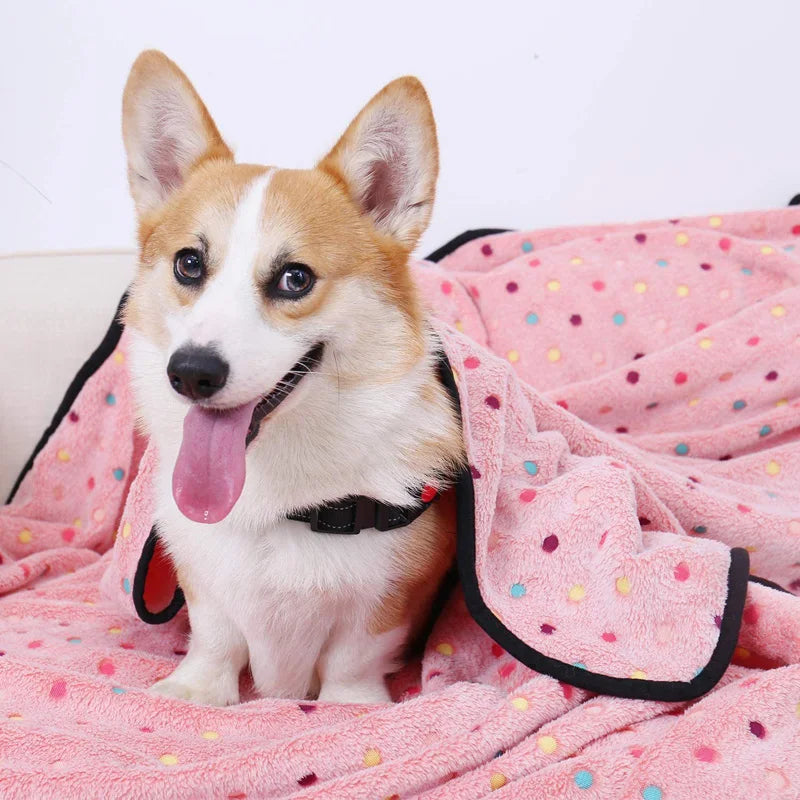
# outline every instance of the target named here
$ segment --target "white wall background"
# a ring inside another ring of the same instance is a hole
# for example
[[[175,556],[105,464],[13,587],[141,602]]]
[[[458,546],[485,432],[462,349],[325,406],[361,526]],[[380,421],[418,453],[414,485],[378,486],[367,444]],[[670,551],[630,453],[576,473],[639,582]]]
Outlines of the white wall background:
[[[120,96],[129,65],[143,47],[160,47],[185,69],[241,160],[305,167],[324,153],[363,103],[387,81],[405,72],[418,75],[429,89],[438,119],[442,166],[437,209],[421,249],[424,253],[469,226],[533,226],[667,216],[784,205],[800,188],[800,4],[795,0],[618,0],[438,2],[434,0],[281,2],[139,0],[123,4],[106,0],[30,0],[13,4],[3,0],[0,24],[0,252],[91,247],[128,247],[133,245],[132,207],[128,198],[119,125]]]

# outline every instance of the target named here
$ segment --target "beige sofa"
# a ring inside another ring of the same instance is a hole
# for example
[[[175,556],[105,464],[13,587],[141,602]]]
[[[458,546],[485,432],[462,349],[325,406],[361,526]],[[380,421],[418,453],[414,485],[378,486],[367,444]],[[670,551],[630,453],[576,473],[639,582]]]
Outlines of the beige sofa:
[[[101,339],[111,320],[118,301],[133,274],[135,259],[133,252],[117,251],[87,251],[20,254],[0,257],[0,365],[2,372],[0,391],[0,503],[4,502],[17,476],[57,408],[73,376]]]

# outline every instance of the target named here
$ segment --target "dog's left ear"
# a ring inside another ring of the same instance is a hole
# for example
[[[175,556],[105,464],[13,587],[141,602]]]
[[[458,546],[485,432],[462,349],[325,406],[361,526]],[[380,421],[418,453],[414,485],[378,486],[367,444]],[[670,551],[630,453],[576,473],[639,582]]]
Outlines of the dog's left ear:
[[[432,209],[438,172],[438,151],[435,124],[429,100],[422,84],[415,77],[402,77],[390,83],[363,108],[328,155],[317,166],[343,183],[352,199],[379,232],[391,237],[411,251],[428,225]]]

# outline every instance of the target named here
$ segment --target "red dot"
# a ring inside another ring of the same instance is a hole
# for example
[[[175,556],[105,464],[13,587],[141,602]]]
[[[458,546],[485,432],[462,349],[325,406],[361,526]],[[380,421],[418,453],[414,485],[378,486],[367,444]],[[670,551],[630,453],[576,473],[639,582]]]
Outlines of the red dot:
[[[743,504],[738,504],[737,506],[737,510],[741,513],[750,513],[752,509],[748,506]]]
[[[792,234],[795,235],[800,235],[800,225],[794,225],[791,230]]]
[[[95,482],[95,478],[92,476],[90,476],[87,482],[87,486],[90,491],[93,490],[96,484]]]
[[[140,732],[148,733],[152,733],[153,732],[153,728],[148,726],[143,726],[145,727],[140,727]]]
[[[498,673],[501,677],[506,678],[511,675],[515,668],[516,662],[512,661],[502,665],[498,668]]]
[[[492,655],[496,658],[502,657],[505,653],[504,649],[500,645],[496,643],[492,643],[491,649]]]
[[[74,423],[77,423],[79,420],[79,415],[74,411],[70,411],[69,416],[69,420]]]
[[[519,287],[517,283],[513,281],[506,283],[506,289],[509,293],[513,293],[517,292]]]
[[[534,268],[539,266],[541,262],[538,258],[530,260],[529,262],[529,266],[534,267]]]
[[[564,698],[568,700],[572,698],[573,692],[573,688],[571,685],[559,682],[560,687],[561,687]]]
[[[491,395],[485,398],[485,404],[491,408],[495,410],[500,408],[500,401],[495,395]]]
[[[701,746],[694,751],[694,755],[698,760],[709,763],[713,762],[716,758],[717,754],[715,750],[707,746]]]
[[[616,635],[612,632],[604,632],[602,635],[602,639],[607,642],[612,643],[616,641],[617,639]]]
[[[598,547],[602,547],[607,539],[608,531],[605,531],[601,536],[599,540]]]
[[[72,542],[75,536],[75,530],[72,528],[66,528],[61,531],[61,535],[62,539],[66,542]]]
[[[757,336],[753,336],[747,340],[747,345],[751,346],[755,346],[759,344],[760,340],[761,339]]]
[[[705,263],[705,262],[700,264],[700,268],[705,271],[708,271],[712,269],[712,265],[709,263]]]
[[[688,565],[684,562],[680,562],[675,568],[673,573],[676,580],[682,582],[686,581],[690,576],[690,571]]]
[[[759,617],[759,611],[757,605],[748,605],[744,610],[743,615],[743,619],[745,623],[750,624],[757,624]]]
[[[441,291],[446,295],[452,293],[452,286],[451,282],[447,281],[443,281],[441,284]]]
[[[556,628],[549,624],[545,623],[540,626],[540,631],[544,634],[549,635],[555,632]]]
[[[536,496],[536,491],[533,489],[524,489],[519,495],[521,502],[531,502]]]
[[[628,428],[624,426],[620,426],[615,429],[618,434],[627,434],[628,432]]]
[[[721,629],[722,619],[721,615],[715,615],[714,620],[714,622],[717,628]]]
[[[318,779],[315,773],[312,772],[307,774],[301,778],[297,780],[298,784],[303,787],[310,786],[316,783]]]
[[[573,314],[570,318],[570,323],[574,326],[580,326],[582,323],[582,319],[581,315],[577,314]]]
[[[567,401],[563,400],[557,400],[557,405],[566,410],[568,410],[568,406]]]
[[[594,290],[599,292],[604,290],[605,288],[605,284],[603,281],[597,280],[592,282],[592,287]]]
[[[640,375],[637,371],[629,371],[627,374],[626,379],[628,383],[633,384],[638,383]]]
[[[719,240],[719,248],[726,252],[730,250],[731,246],[731,241],[728,237],[724,237]]]
[[[56,680],[51,686],[49,695],[53,699],[60,699],[66,696],[66,682],[63,680]]]
[[[482,245],[481,249],[481,253],[485,256],[491,256],[493,252],[491,245],[487,244]]]
[[[766,732],[763,724],[758,721],[751,721],[749,724],[749,728],[751,733],[758,738],[762,739],[765,738]]]
[[[773,381],[777,380],[778,376],[778,375],[777,371],[772,370],[765,375],[765,379],[768,381]]]
[[[640,244],[644,244],[645,243],[647,238],[646,234],[642,233],[637,233],[634,237],[636,242]]]
[[[479,298],[479,290],[474,286],[470,286],[469,288],[469,292],[472,297],[476,299]]]
[[[30,642],[29,642],[27,646],[30,649],[37,649],[41,647],[43,643],[41,640],[34,640]]]
[[[605,405],[607,406],[602,406],[598,411],[599,413],[604,415],[612,412],[613,408],[610,406]]]
[[[473,465],[470,465],[470,471],[472,478],[476,480],[481,478],[481,473],[478,469],[478,468]]]
[[[676,384],[680,385],[686,383],[688,379],[687,373],[683,372],[678,372],[675,376],[674,380]]]
[[[556,550],[559,545],[559,541],[557,535],[551,534],[544,539],[542,543],[542,548],[545,552],[550,553]]]
[[[477,357],[471,356],[466,358],[464,362],[464,366],[469,369],[475,369],[480,365],[480,361]]]
[[[124,649],[134,649],[134,644],[130,642],[121,642],[119,646]]]
[[[697,333],[703,330],[709,326],[705,323],[702,323],[702,322],[697,324],[695,329]]]
[[[109,659],[102,659],[98,665],[98,670],[101,674],[109,676],[114,675],[115,669],[113,662]]]

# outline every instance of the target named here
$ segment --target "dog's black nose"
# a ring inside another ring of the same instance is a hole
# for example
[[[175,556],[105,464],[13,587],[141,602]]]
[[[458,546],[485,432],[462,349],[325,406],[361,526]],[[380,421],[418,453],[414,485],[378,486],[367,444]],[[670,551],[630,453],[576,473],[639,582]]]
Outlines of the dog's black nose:
[[[175,351],[169,361],[167,368],[168,379],[176,392],[193,400],[209,398],[217,392],[225,385],[229,372],[229,365],[216,351],[213,347],[184,346]]]

